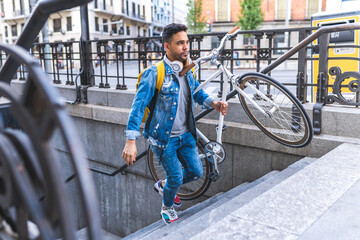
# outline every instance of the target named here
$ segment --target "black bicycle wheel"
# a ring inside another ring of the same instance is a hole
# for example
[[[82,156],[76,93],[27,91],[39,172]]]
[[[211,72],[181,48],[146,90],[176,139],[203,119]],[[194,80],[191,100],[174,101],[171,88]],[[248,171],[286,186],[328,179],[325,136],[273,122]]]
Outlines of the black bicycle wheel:
[[[298,148],[299,147],[303,147],[310,143],[313,136],[313,128],[309,117],[299,100],[285,87],[280,83],[268,76],[260,73],[250,73],[242,76],[238,81],[238,87],[244,91],[253,101],[265,111],[265,114],[258,109],[252,102],[240,94],[239,97],[241,103],[245,111],[250,118],[263,132],[276,141],[287,146]]]
[[[198,146],[199,154],[202,162],[203,168],[203,176],[196,180],[182,185],[178,193],[178,197],[182,200],[190,200],[195,199],[199,197],[204,194],[209,187],[211,182],[207,176],[209,175],[211,166],[206,159],[204,152],[201,147]],[[149,146],[147,155],[148,165],[149,169],[152,176],[155,181],[159,181],[161,179],[166,179],[166,175],[164,170],[160,162],[153,152]]]

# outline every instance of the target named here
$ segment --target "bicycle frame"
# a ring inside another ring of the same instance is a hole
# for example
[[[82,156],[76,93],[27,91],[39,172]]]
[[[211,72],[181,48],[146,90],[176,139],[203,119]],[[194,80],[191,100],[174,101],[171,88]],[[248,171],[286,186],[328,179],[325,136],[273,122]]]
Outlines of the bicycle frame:
[[[221,99],[226,103],[226,97],[229,87],[230,82],[234,89],[256,108],[266,117],[271,117],[274,112],[279,109],[278,105],[260,91],[255,87],[250,84],[246,83],[245,86],[250,88],[258,94],[264,99],[273,105],[273,108],[267,112],[252,99],[252,97],[247,95],[242,89],[238,87],[236,81],[237,77],[231,72],[220,62],[216,58],[224,46],[226,41],[233,35],[237,34],[238,30],[224,36],[218,48],[215,49],[207,56],[196,59],[193,63],[193,65],[197,71],[198,69],[198,65],[201,61],[210,60],[211,58],[211,62],[217,66],[218,70],[202,83],[198,87],[194,92],[194,94],[203,89],[218,76],[221,74],[225,74],[225,79],[223,85],[223,89]],[[217,137],[216,142],[222,145],[222,135],[224,123],[224,116],[219,112],[219,123],[217,129]],[[205,144],[211,142],[201,131],[197,129],[197,135]],[[214,171],[219,174],[217,161],[213,161],[214,165]],[[214,153],[220,150],[220,147],[214,149]]]

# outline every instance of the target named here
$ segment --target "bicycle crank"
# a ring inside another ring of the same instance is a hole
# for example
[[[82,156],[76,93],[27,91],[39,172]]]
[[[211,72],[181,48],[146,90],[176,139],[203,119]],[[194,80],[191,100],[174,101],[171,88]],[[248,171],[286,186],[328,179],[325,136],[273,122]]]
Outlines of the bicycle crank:
[[[216,161],[218,164],[222,163],[225,159],[226,155],[224,147],[219,143],[214,141],[210,141],[204,145],[204,150],[206,157]]]

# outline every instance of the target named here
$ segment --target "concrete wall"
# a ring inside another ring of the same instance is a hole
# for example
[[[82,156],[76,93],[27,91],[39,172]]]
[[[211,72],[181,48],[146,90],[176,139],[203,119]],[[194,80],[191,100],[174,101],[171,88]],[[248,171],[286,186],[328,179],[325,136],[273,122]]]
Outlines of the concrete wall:
[[[315,137],[309,146],[299,149],[289,148],[277,143],[266,136],[252,124],[240,106],[238,99],[233,99],[230,103],[229,112],[225,119],[228,129],[224,132],[223,137],[227,158],[219,167],[221,176],[219,180],[213,183],[204,196],[196,200],[185,202],[182,207],[182,210],[217,193],[226,191],[246,181],[252,181],[273,170],[281,170],[305,156],[319,157],[344,142],[359,143],[360,130],[348,128],[350,122],[360,118],[357,108],[349,108],[325,107],[323,115],[323,134]],[[123,147],[125,143],[124,131],[126,127],[129,110],[134,94],[128,91],[108,90],[90,88],[88,92],[89,104],[68,105],[69,112],[73,117],[79,135],[91,166],[111,171],[124,164],[121,156]],[[93,173],[99,195],[104,229],[119,236],[125,236],[155,221],[160,219],[161,197],[152,190],[154,182],[151,178],[145,157],[137,162],[133,167],[128,168],[125,175],[118,174],[114,177]],[[215,127],[217,123],[217,114],[213,113],[198,122],[198,128],[211,139],[216,139]],[[71,176],[72,170],[67,157],[67,150],[63,145],[61,139],[54,137],[53,146],[59,154],[64,168],[64,177]],[[73,87],[57,87],[65,100],[75,100],[75,93]],[[146,149],[148,144],[142,137],[137,141],[138,153]],[[76,193],[76,184],[70,183],[68,187],[70,192]],[[22,87],[22,83],[13,82],[12,86],[18,90]],[[79,228],[85,225],[84,221],[79,217],[78,223]],[[312,105],[306,105],[307,110],[311,113]],[[81,203],[73,193],[75,202]],[[76,210],[80,217],[82,211]]]

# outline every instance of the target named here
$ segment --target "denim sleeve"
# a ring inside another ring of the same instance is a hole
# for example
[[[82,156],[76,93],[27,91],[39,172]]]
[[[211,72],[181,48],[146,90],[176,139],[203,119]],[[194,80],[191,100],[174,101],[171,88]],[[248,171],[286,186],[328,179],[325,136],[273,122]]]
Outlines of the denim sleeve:
[[[214,98],[211,97],[202,89],[195,94],[194,93],[194,98],[195,102],[201,105],[203,105],[203,108],[207,109],[210,108],[211,103],[214,101]],[[197,75],[195,75],[195,90],[200,84],[197,79]]]
[[[137,91],[133,101],[128,120],[127,129],[125,132],[127,139],[137,139],[140,135],[140,125],[141,125],[146,106],[149,104],[155,92],[155,88],[157,77],[157,72],[156,67],[151,67],[143,72],[141,78]]]

